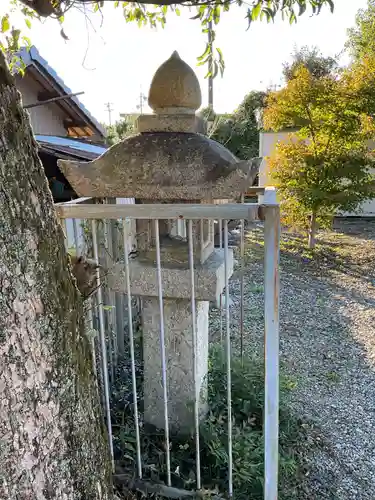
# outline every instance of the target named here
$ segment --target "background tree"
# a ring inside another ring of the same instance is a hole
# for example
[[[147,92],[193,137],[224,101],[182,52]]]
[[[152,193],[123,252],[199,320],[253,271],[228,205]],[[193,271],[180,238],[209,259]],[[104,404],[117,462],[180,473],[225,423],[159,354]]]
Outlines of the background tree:
[[[259,137],[258,112],[263,109],[266,95],[265,91],[251,91],[244,99],[231,118],[231,123],[226,122],[230,127],[230,132],[225,145],[229,149],[240,159],[248,159],[259,156]]]
[[[118,142],[128,136],[134,133],[134,124],[126,119],[122,119],[118,121],[113,125],[105,125],[107,132],[106,142],[110,146]]]
[[[217,115],[215,111],[213,110],[211,106],[208,106],[201,108],[198,113],[197,113],[199,117],[210,122],[213,122],[217,117]]]
[[[346,46],[355,61],[359,61],[370,57],[375,58],[375,0],[368,0],[368,4],[367,9],[360,9],[356,17],[355,27],[354,27],[348,31],[348,40]]]
[[[298,127],[299,131],[288,141],[278,144],[269,162],[271,182],[278,188],[282,201],[284,219],[287,224],[293,224],[308,230],[309,236],[308,244],[310,248],[314,248],[316,231],[318,223],[326,223],[338,210],[347,211],[354,211],[362,201],[374,197],[373,188],[374,178],[369,169],[374,163],[373,152],[369,152],[367,141],[373,137],[375,130],[374,119],[369,116],[366,103],[361,94],[362,90],[358,84],[360,77],[350,70],[339,80],[330,77],[314,78],[306,67],[300,66],[285,88],[269,96],[264,114],[264,124],[267,129],[277,131],[288,126]]]
[[[313,77],[318,78],[335,74],[338,70],[338,63],[335,58],[323,56],[320,50],[316,47],[304,46],[300,49],[295,48],[293,53],[291,54],[292,60],[291,62],[287,62],[283,64],[283,75],[286,82],[290,81],[294,77],[296,72],[300,66],[304,66],[310,73]]]
[[[210,127],[209,134],[210,137],[224,145],[237,157],[244,160],[259,156],[259,136],[258,113],[263,109],[267,93],[263,91],[251,91],[244,99],[238,108],[232,114],[219,115],[215,115],[212,126]],[[209,111],[204,108],[201,113],[208,115]]]

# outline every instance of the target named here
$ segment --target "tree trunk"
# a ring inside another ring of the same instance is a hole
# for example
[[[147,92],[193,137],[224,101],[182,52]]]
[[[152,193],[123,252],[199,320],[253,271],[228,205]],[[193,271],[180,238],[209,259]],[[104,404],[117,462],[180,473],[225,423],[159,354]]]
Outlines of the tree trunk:
[[[310,222],[308,234],[308,248],[312,250],[315,246],[315,242],[317,226],[316,216],[316,212],[313,212],[310,219]]]
[[[37,154],[37,145],[33,137],[28,115],[22,108],[19,95],[0,50],[0,498],[5,500],[107,500],[112,498],[111,475],[106,436],[95,386],[89,342],[84,336],[82,303],[78,291],[73,282],[64,245],[62,230],[55,216],[52,198],[43,169]]]

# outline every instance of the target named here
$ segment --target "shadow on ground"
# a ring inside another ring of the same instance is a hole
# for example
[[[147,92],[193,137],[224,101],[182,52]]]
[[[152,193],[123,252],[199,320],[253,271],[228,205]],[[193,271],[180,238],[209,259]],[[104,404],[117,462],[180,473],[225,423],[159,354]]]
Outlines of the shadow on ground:
[[[360,223],[356,229],[355,222],[343,222],[335,226],[335,230],[320,235],[317,249],[313,252],[306,250],[300,237],[292,234],[282,236],[281,255],[280,353],[284,368],[293,382],[288,404],[293,413],[306,422],[307,438],[300,449],[307,470],[294,499],[373,499],[375,489],[375,368],[375,301],[373,264],[375,257],[375,223]],[[244,304],[244,350],[263,356],[263,247],[262,232],[256,231],[247,235]],[[237,272],[231,283],[231,333],[234,349],[240,349],[240,286]],[[219,338],[219,313],[212,313],[211,323]]]

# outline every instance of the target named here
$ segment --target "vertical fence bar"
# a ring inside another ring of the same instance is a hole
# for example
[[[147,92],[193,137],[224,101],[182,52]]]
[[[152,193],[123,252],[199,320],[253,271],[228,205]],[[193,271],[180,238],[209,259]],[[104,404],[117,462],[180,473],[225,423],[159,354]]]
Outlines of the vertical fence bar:
[[[86,327],[88,331],[92,334],[93,328],[93,310],[92,312],[93,305],[92,300],[91,298],[87,300],[86,321]],[[74,242],[76,254],[77,258],[82,254],[79,243],[77,223],[77,219],[73,218],[73,228]],[[91,343],[93,362],[93,366],[96,382],[97,382],[96,358],[95,347],[95,340],[93,337]]]
[[[231,350],[230,327],[229,295],[229,288],[228,249],[228,221],[224,220],[224,258],[225,280],[225,302],[226,324],[226,355],[227,377],[227,397],[228,419],[228,490],[229,498],[232,498],[233,494],[233,469],[232,446],[232,413],[231,390]]]
[[[69,248],[68,235],[67,223],[67,219],[60,219],[60,221],[64,236],[64,243],[66,252],[68,252]]]
[[[97,293],[90,297],[91,302],[93,315],[92,313],[93,324],[94,328],[98,331],[98,339],[94,338],[93,340],[95,357],[94,357],[93,361],[95,365],[97,377],[97,383],[100,397],[102,405],[104,412],[106,407],[104,393],[104,385],[103,364],[101,351],[100,344],[100,329],[98,309],[99,309],[98,298]]]
[[[77,258],[81,254],[79,246],[78,232],[77,223],[77,219],[74,218],[73,221],[73,227],[74,241],[76,252],[76,254]]]
[[[117,292],[115,294],[115,311],[117,327],[117,342],[118,356],[123,356],[125,351],[125,312],[124,314],[125,305],[124,294]]]
[[[86,301],[87,303],[86,318],[86,327],[92,336],[93,329],[94,331],[93,309],[93,303],[92,298],[90,298]],[[97,375],[96,360],[95,339],[96,338],[92,337],[91,343],[93,362],[93,368],[95,376],[96,382],[97,384]]]
[[[115,367],[117,367],[118,361],[118,330],[117,325],[116,306],[116,302],[115,293],[111,290],[109,290],[109,296],[111,304],[111,314],[113,329],[113,337],[114,355],[114,359]],[[106,243],[109,251],[109,255],[111,262],[112,267],[116,259],[115,254],[117,249],[115,249],[113,243],[114,243],[113,234],[114,229],[113,226],[113,221],[106,221],[106,236],[107,240]],[[116,203],[116,199],[114,199],[114,203]],[[113,204],[113,199],[111,199],[111,200]]]
[[[162,369],[163,396],[164,402],[165,435],[166,454],[167,474],[167,481],[169,487],[171,483],[170,448],[169,432],[168,409],[167,378],[167,368],[166,363],[165,342],[164,317],[163,303],[162,286],[161,258],[160,251],[159,220],[155,219],[154,223],[156,250],[157,272],[159,304],[160,324],[160,341]]]
[[[241,226],[240,235],[240,258],[241,262],[240,275],[240,344],[241,362],[243,366],[243,358],[244,354],[243,349],[244,349],[243,345],[244,335],[244,226],[245,222],[243,218],[240,222]],[[241,203],[244,203],[244,196],[242,193],[241,198]]]
[[[223,345],[223,313],[222,309],[223,303],[222,305],[223,299],[223,295],[224,294],[220,293],[219,303],[220,313],[220,337],[222,347]],[[223,247],[223,223],[222,219],[219,219],[219,246],[221,250]]]
[[[117,357],[117,332],[115,332],[115,320],[114,309],[115,305],[114,294],[112,291],[107,288],[105,295],[108,300],[107,308],[106,312],[108,328],[108,343],[110,364],[111,374],[111,380],[112,386],[114,385],[115,375],[115,369]],[[107,270],[113,265],[112,254],[111,250],[109,243],[109,224],[108,220],[104,220],[104,233],[105,261]]]
[[[195,430],[196,450],[196,472],[197,490],[201,490],[201,476],[200,453],[199,419],[199,391],[197,391],[197,356],[198,348],[197,343],[196,320],[195,284],[194,267],[194,257],[192,220],[188,220],[188,236],[189,258],[189,262],[191,282],[191,297],[192,319],[192,330],[193,352],[193,375],[195,396],[194,405]]]
[[[110,453],[112,462],[112,468],[114,471],[114,455],[112,433],[112,429],[110,405],[110,397],[107,360],[106,346],[104,322],[103,297],[100,279],[100,271],[98,267],[97,272],[97,296],[98,302],[99,324],[100,341],[101,351],[102,370],[104,391],[104,398],[107,427],[108,437],[110,449]],[[94,258],[98,264],[99,262],[99,255],[97,233],[96,220],[92,220],[92,230],[93,246]]]
[[[132,383],[134,402],[134,415],[136,434],[137,456],[137,466],[139,478],[142,478],[141,446],[140,441],[138,405],[138,401],[136,377],[135,362],[134,339],[133,328],[132,305],[132,300],[130,284],[129,259],[128,240],[128,226],[126,220],[123,219],[123,235],[124,257],[125,269],[126,289],[128,308],[129,337],[131,361]]]
[[[280,225],[279,208],[274,206],[265,206],[265,213],[264,235],[265,243],[265,358],[265,438],[264,447],[265,451],[264,464],[265,471],[264,486],[264,500],[277,500],[278,488],[278,451],[279,417],[279,275],[278,271],[279,257],[279,243]]]
[[[115,314],[117,329],[117,348],[118,356],[123,356],[125,351],[125,316],[124,312],[125,308],[125,299],[124,294],[117,292],[113,295],[115,296]],[[113,257],[117,262],[122,253],[120,247],[120,238],[119,221],[111,221],[111,233],[112,241]],[[120,222],[125,225],[124,219]]]

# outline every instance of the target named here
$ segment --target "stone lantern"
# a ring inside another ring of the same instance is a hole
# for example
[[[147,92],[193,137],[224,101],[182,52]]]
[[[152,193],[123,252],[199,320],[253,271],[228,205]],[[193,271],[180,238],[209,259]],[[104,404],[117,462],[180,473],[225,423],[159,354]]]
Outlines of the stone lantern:
[[[138,133],[113,146],[97,160],[86,163],[59,160],[59,166],[78,195],[97,197],[134,197],[141,203],[165,204],[182,203],[198,204],[238,198],[245,189],[252,184],[258,170],[253,162],[239,162],[235,156],[222,145],[196,132],[201,127],[196,112],[201,105],[201,93],[198,80],[193,70],[175,53],[159,67],[154,76],[149,91],[149,104],[153,111],[153,115],[140,115],[136,123]],[[191,275],[188,256],[188,233],[185,220],[160,219],[159,228],[167,377],[169,423],[173,429],[182,432],[188,431],[194,424],[193,403],[197,394],[201,399],[201,415],[205,414],[205,399],[208,356],[208,324],[209,302],[217,300],[225,285],[223,250],[214,248],[213,221],[201,220],[193,221],[195,292],[195,328],[197,335],[197,380],[194,388],[191,294]],[[129,261],[130,285],[132,295],[142,297],[142,324],[144,371],[144,421],[160,428],[164,427],[164,413],[159,325],[158,271],[156,261],[155,225],[152,220],[137,220],[137,257]],[[109,285],[113,291],[127,292],[123,263],[119,262],[109,278]],[[229,250],[228,274],[232,275],[233,255]]]

